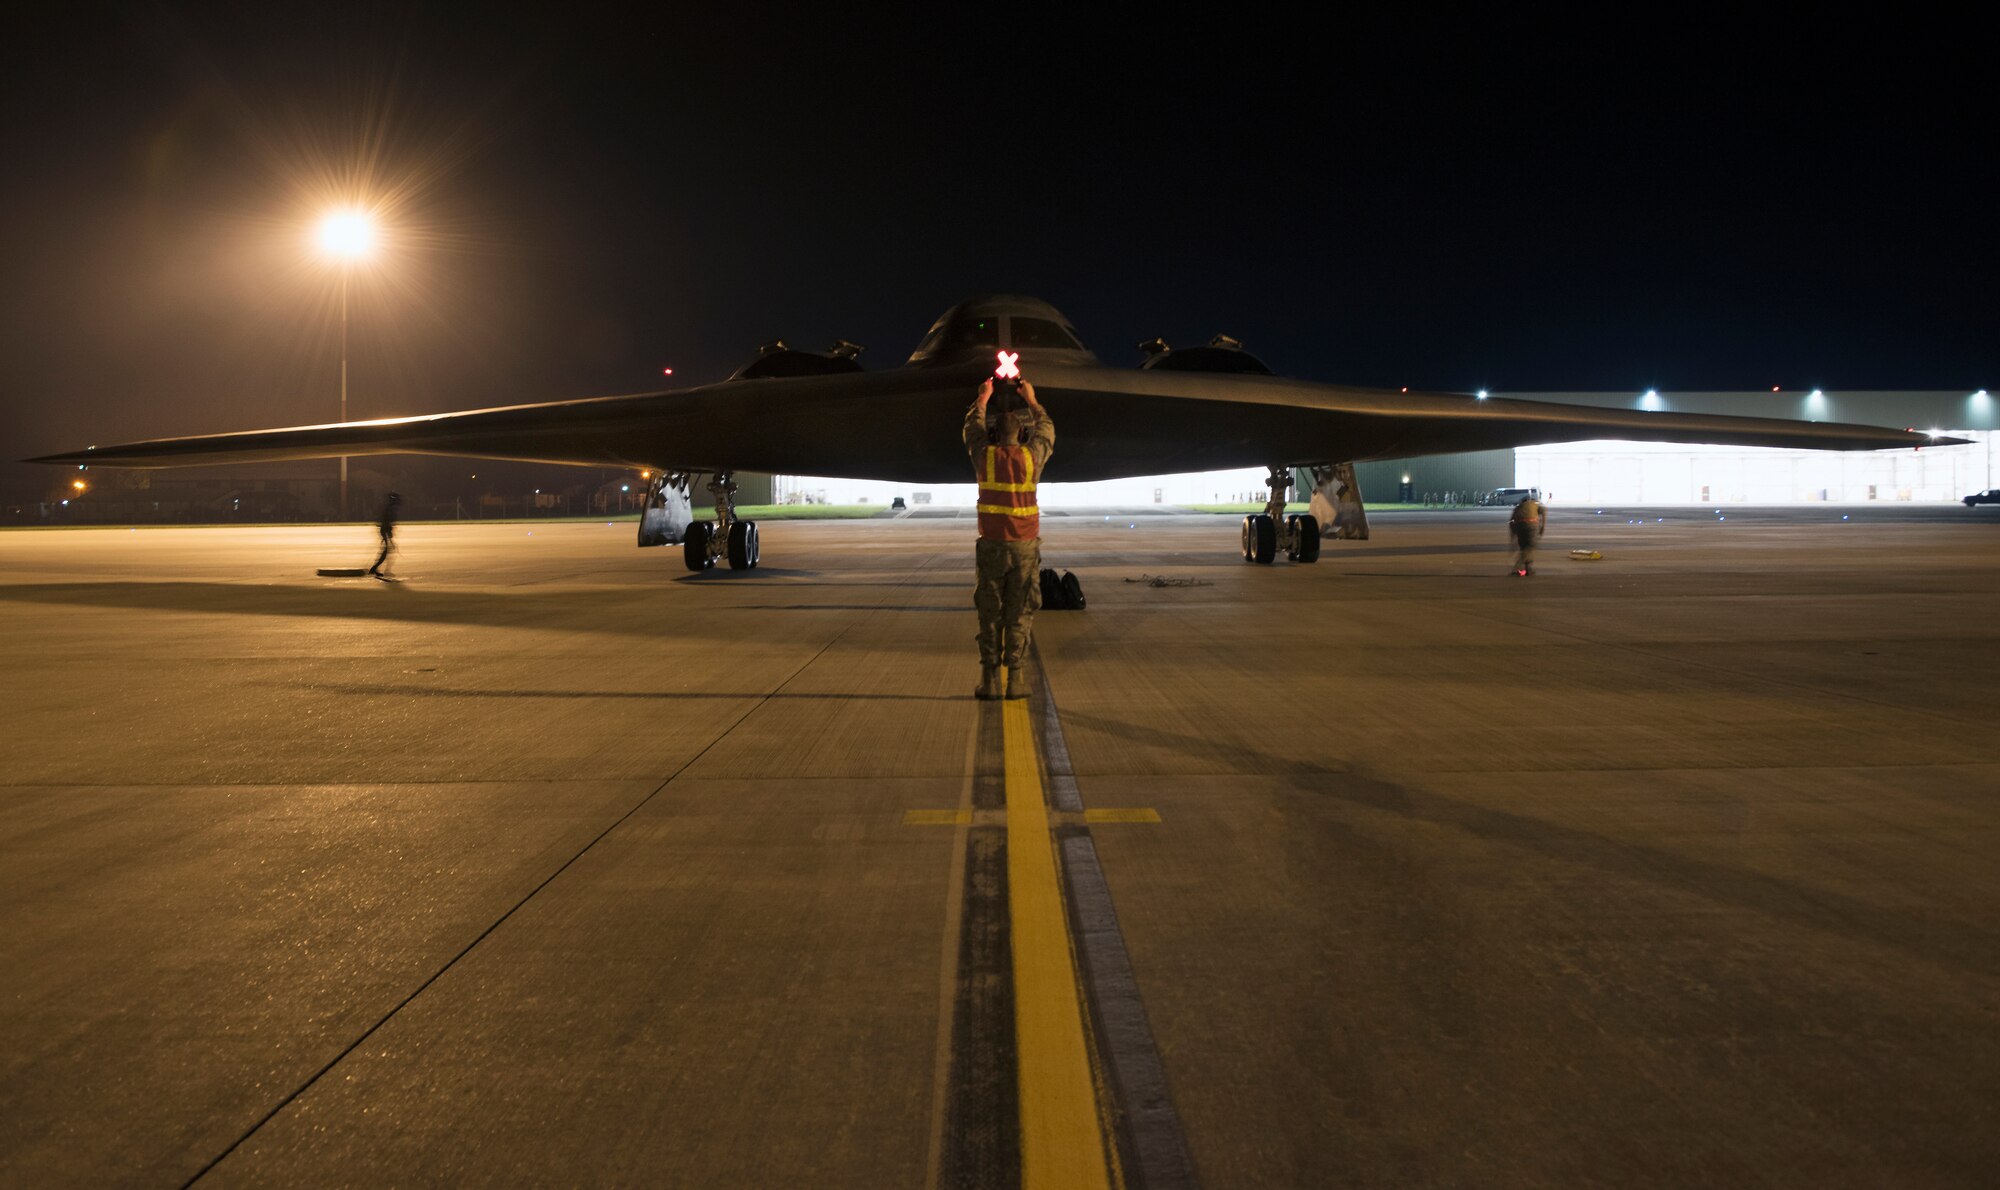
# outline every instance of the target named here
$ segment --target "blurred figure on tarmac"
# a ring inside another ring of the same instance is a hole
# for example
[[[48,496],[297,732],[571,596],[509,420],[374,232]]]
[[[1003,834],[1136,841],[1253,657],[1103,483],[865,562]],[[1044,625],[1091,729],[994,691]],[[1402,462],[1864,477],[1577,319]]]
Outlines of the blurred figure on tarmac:
[[[381,544],[380,553],[367,573],[378,578],[389,578],[384,569],[394,549],[394,533],[400,514],[401,497],[399,493],[392,492],[388,495],[378,523]]]
[[[1509,525],[1516,547],[1516,554],[1511,570],[1513,574],[1524,577],[1532,574],[1535,546],[1545,526],[1546,510],[1531,494],[1523,497],[1513,510]]]
[[[983,673],[975,696],[984,700],[1028,698],[1030,684],[1023,668],[1031,637],[1033,616],[1040,603],[1040,563],[1037,483],[1055,442],[1052,420],[1037,400],[1033,387],[1024,377],[1013,384],[1026,409],[1000,409],[987,415],[995,380],[984,379],[964,420],[962,435],[978,484],[975,606],[979,617],[978,645]]]

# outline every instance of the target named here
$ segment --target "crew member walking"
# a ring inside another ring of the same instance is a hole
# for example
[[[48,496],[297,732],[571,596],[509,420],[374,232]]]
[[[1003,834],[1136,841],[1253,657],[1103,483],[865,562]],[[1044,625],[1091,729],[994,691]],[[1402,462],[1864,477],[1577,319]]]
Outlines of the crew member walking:
[[[1037,484],[1054,445],[1054,425],[1025,378],[1019,380],[1017,389],[1027,410],[987,412],[995,384],[990,377],[983,381],[964,421],[963,438],[978,484],[975,606],[979,617],[978,641],[982,670],[976,696],[981,699],[1003,698],[1001,667],[1005,666],[1004,698],[1028,698],[1030,685],[1023,666],[1031,637],[1033,616],[1040,603],[1039,575],[1040,563]]]
[[[1535,545],[1545,526],[1546,510],[1531,494],[1526,496],[1514,507],[1510,521],[1510,529],[1518,550],[1511,571],[1518,576],[1532,575]]]
[[[378,523],[381,542],[381,548],[377,558],[369,570],[369,574],[379,578],[386,578],[383,570],[394,548],[393,540],[402,500],[399,493],[392,492],[388,495]]]

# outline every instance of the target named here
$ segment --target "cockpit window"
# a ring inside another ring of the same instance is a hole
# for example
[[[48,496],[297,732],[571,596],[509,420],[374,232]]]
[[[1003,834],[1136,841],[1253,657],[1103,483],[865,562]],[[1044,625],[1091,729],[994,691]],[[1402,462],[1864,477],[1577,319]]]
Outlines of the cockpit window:
[[[1073,350],[1082,350],[1081,344],[1071,332],[1059,324],[1049,320],[1016,315],[1011,320],[1011,346],[1016,349],[1027,348],[1053,348]]]
[[[943,348],[948,351],[956,351],[962,348],[977,346],[997,347],[999,343],[999,319],[993,316],[983,317],[965,316],[955,320],[948,333]]]
[[[921,358],[929,356],[937,350],[943,339],[945,331],[945,323],[941,321],[933,326],[913,353],[912,358]]]

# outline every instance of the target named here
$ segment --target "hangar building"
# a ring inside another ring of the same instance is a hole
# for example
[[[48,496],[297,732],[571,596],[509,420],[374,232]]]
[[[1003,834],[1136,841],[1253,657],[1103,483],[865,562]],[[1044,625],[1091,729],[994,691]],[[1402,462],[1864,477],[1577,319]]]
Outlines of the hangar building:
[[[1536,487],[1559,503],[1649,504],[1855,502],[1877,500],[1948,502],[2000,485],[1995,456],[2000,402],[1985,390],[1830,392],[1815,389],[1803,392],[1504,393],[1508,397],[1552,403],[1854,423],[1933,431],[1974,440],[1973,445],[1921,450],[1850,452],[1708,446],[1622,441],[1590,441],[1363,464],[1357,471],[1363,494],[1371,503],[1393,500],[1405,481],[1418,502],[1431,494],[1488,492],[1499,487]]]

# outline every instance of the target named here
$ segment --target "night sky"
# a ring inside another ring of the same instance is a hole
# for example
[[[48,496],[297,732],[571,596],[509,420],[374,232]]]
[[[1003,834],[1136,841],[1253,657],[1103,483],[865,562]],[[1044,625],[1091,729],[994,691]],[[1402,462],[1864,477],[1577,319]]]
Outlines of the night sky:
[[[688,13],[555,5],[532,17],[368,6],[72,6],[7,30],[0,442],[8,459],[100,442],[334,420],[338,393],[337,273],[310,254],[309,227],[320,208],[343,195],[385,204],[393,238],[352,287],[353,418],[624,392],[720,379],[771,337],[816,350],[840,336],[867,344],[866,365],[899,364],[942,308],[979,290],[1030,292],[1063,309],[1106,363],[1135,363],[1137,340],[1234,334],[1281,373],[1331,381],[1451,389],[2000,388],[1993,64],[1973,28],[1910,22],[1847,30],[1796,20],[1659,14],[1649,22],[1462,25],[1452,18],[1283,25],[1247,6],[1122,8],[1114,19],[991,5],[841,11],[832,23],[746,4]],[[46,475],[7,466],[10,491]]]

